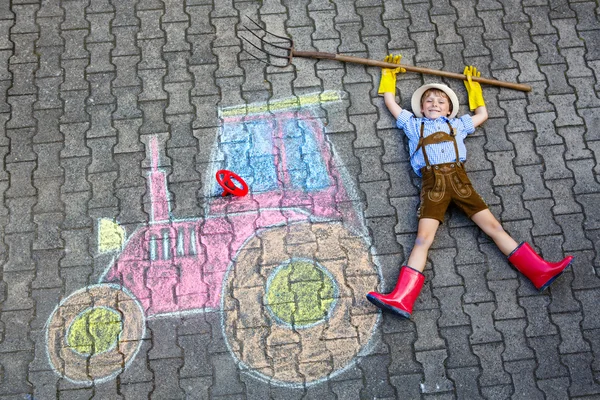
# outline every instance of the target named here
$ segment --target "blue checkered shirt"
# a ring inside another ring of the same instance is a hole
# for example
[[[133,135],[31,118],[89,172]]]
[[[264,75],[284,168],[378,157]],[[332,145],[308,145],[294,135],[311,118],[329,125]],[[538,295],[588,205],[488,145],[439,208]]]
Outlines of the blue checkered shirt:
[[[475,130],[471,116],[467,114],[459,118],[449,119],[445,117],[441,117],[434,120],[426,118],[417,118],[410,112],[403,109],[397,119],[396,123],[397,127],[403,130],[409,141],[410,162],[413,169],[418,176],[421,176],[420,169],[426,165],[422,149],[415,151],[418,145],[420,135],[421,123],[425,122],[424,133],[424,138],[436,132],[441,131],[449,133],[448,120],[456,133],[456,140],[459,151],[459,157],[462,162],[466,161],[467,152],[464,143],[466,136],[474,132]],[[426,149],[429,161],[433,165],[437,164],[455,162],[456,160],[454,146],[452,142],[445,142],[428,145]]]

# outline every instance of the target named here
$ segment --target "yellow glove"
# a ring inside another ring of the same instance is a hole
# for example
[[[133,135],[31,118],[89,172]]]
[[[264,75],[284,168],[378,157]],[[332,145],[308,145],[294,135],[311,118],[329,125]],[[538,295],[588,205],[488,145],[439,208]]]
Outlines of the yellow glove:
[[[378,94],[382,94],[388,92],[393,93],[395,96],[396,90],[396,77],[397,73],[403,73],[407,71],[403,68],[398,67],[394,69],[388,68],[382,68],[382,72],[380,84],[378,91]],[[391,63],[399,64],[402,57],[401,55],[395,55],[390,54],[385,57],[384,61]]]
[[[469,105],[471,112],[481,106],[485,106],[485,104],[481,87],[478,82],[472,81],[471,76],[480,77],[480,72],[473,66],[466,66],[464,70],[463,74],[467,76],[467,80],[463,82],[467,90],[469,101]]]

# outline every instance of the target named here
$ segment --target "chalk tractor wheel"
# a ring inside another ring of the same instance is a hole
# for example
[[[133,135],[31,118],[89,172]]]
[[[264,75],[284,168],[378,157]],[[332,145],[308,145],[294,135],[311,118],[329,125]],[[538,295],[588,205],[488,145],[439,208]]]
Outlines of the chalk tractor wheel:
[[[123,371],[139,350],[145,332],[145,321],[142,307],[133,296],[117,285],[99,284],[82,289],[72,294],[61,302],[53,312],[48,322],[46,334],[48,355],[52,365],[57,373],[75,383],[98,383],[112,378]]]
[[[369,257],[369,251],[363,238],[354,235],[340,223],[303,223],[271,228],[261,231],[246,243],[233,262],[223,288],[223,328],[227,343],[241,369],[270,382],[277,381],[298,386],[328,378],[349,365],[367,344],[379,319],[379,313],[365,298],[366,293],[377,288],[379,277]]]

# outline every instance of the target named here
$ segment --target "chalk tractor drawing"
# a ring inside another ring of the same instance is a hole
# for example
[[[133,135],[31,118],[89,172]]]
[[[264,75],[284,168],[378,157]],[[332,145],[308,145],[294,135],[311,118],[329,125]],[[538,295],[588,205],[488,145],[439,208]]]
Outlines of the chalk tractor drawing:
[[[366,349],[379,317],[365,300],[365,293],[377,288],[379,277],[371,258],[364,226],[352,204],[349,185],[334,160],[319,120],[304,105],[291,111],[285,108],[275,111],[237,114],[235,109],[222,110],[222,119],[213,154],[214,169],[207,174],[215,184],[207,188],[210,201],[205,217],[175,220],[171,215],[165,170],[161,167],[157,137],[151,137],[148,148],[151,165],[147,177],[152,209],[149,223],[128,235],[117,224],[108,220],[99,220],[99,246],[118,251],[97,284],[83,288],[64,299],[48,319],[46,334],[49,361],[57,373],[75,383],[99,382],[111,379],[124,371],[138,352],[145,334],[146,319],[176,316],[188,313],[215,312],[221,314],[222,330],[227,345],[240,369],[258,378],[275,384],[304,386],[322,381],[344,370]],[[223,196],[213,176],[219,168],[234,171],[248,183],[251,192],[245,197]]]

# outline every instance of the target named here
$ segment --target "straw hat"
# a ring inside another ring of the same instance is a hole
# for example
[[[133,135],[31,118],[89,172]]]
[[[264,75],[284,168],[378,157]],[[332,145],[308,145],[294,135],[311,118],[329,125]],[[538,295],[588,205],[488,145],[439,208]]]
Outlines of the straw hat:
[[[411,99],[411,103],[413,114],[417,117],[423,117],[423,114],[421,112],[421,98],[426,90],[434,88],[442,91],[447,94],[450,99],[452,103],[452,111],[448,118],[454,118],[457,114],[459,107],[459,101],[457,96],[453,90],[444,84],[425,84],[416,90],[413,94]]]

